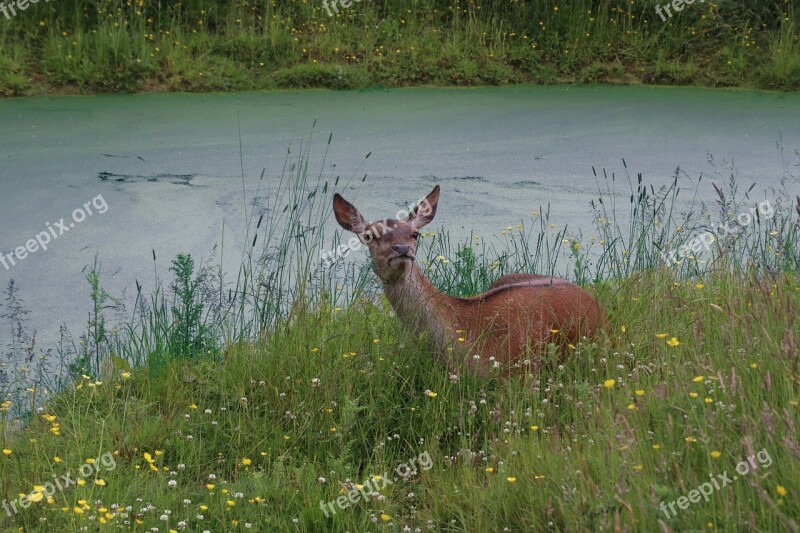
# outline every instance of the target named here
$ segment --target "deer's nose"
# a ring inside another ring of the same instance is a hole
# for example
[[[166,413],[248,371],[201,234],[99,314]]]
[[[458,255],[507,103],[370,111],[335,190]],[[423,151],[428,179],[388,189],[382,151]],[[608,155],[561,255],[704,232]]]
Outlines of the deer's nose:
[[[410,246],[402,244],[397,244],[392,247],[393,250],[401,256],[407,256],[410,250]]]

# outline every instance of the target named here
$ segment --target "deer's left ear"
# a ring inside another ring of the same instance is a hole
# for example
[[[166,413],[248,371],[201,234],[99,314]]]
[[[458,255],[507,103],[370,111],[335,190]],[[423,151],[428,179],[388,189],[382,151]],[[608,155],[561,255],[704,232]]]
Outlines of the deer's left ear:
[[[421,202],[411,210],[408,220],[415,228],[420,228],[428,224],[434,219],[439,199],[440,189],[439,185],[436,185],[430,194]]]

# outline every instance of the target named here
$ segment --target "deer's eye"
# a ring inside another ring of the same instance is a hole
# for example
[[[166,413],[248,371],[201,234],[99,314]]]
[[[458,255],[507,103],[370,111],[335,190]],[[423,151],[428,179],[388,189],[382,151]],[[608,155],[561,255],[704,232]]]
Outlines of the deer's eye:
[[[414,232],[412,236],[413,236],[413,238],[418,240],[420,237],[420,233],[418,232]]]

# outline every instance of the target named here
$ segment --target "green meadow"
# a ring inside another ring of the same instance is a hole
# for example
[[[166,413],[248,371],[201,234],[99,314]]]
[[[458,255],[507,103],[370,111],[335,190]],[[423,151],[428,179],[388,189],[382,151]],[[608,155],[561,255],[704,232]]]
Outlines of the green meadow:
[[[29,351],[31,336],[19,287],[5,288],[3,324],[15,332],[10,354],[21,364],[4,367],[1,522],[3,531],[390,531],[741,531],[797,531],[800,518],[800,382],[798,374],[800,287],[800,200],[776,190],[764,199],[742,194],[732,182],[710,203],[693,202],[694,192],[674,182],[657,190],[633,175],[611,178],[599,171],[590,231],[579,235],[553,224],[546,209],[492,232],[455,243],[435,221],[422,236],[421,266],[439,289],[458,295],[476,294],[502,274],[519,271],[561,274],[589,288],[608,312],[610,329],[561,353],[554,346],[482,379],[440,366],[425,340],[406,333],[377,286],[363,255],[323,268],[319,255],[339,243],[340,233],[330,235],[332,194],[352,184],[369,187],[369,178],[345,180],[310,172],[307,152],[289,156],[266,218],[243,209],[252,221],[239,272],[224,278],[213,260],[200,265],[183,253],[173,260],[170,275],[151,295],[138,291],[127,321],[113,320],[121,303],[104,289],[98,263],[86,269],[89,320],[83,333],[64,332],[55,355]],[[732,231],[718,231],[710,250],[690,250],[693,238],[725,222]],[[684,251],[664,262],[671,249]]]
[[[353,2],[348,8],[326,9],[322,0],[261,0],[156,2],[148,0],[56,0],[48,1],[4,0],[0,14],[0,96],[153,91],[229,91],[317,87],[344,89],[380,86],[440,85],[447,86],[516,84],[599,83],[688,85],[769,89],[794,91],[800,89],[800,13],[793,1],[730,0],[684,3],[681,11],[668,10],[671,16],[657,14],[656,7],[671,3],[664,0],[518,0],[413,0]]]

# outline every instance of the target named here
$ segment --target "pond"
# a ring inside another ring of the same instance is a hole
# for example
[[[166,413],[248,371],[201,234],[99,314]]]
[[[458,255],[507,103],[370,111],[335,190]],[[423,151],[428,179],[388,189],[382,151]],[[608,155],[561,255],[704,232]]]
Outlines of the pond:
[[[158,94],[12,99],[0,100],[0,240],[0,285],[7,286],[12,277],[19,285],[40,350],[55,342],[61,322],[78,332],[87,321],[90,302],[82,268],[100,257],[104,285],[113,295],[131,294],[137,280],[151,291],[155,274],[170,280],[169,263],[179,251],[207,259],[214,245],[225,242],[226,269],[233,272],[241,257],[248,214],[262,214],[291,149],[292,162],[308,147],[311,178],[341,176],[339,191],[371,220],[392,215],[440,184],[443,191],[434,228],[447,228],[456,242],[468,237],[471,231],[488,238],[549,205],[553,223],[590,235],[592,218],[589,202],[607,182],[592,172],[615,174],[619,198],[630,197],[627,174],[657,188],[672,182],[676,172],[692,191],[701,175],[700,196],[712,201],[716,196],[710,182],[727,183],[732,161],[742,191],[755,182],[754,198],[767,198],[797,160],[792,151],[800,148],[800,94],[678,88],[585,86],[515,87],[459,89],[423,88],[342,92],[310,91],[233,94]],[[0,340],[6,346],[10,336],[4,324]],[[13,252],[35,240],[19,258]],[[796,177],[787,189],[800,193]]]

